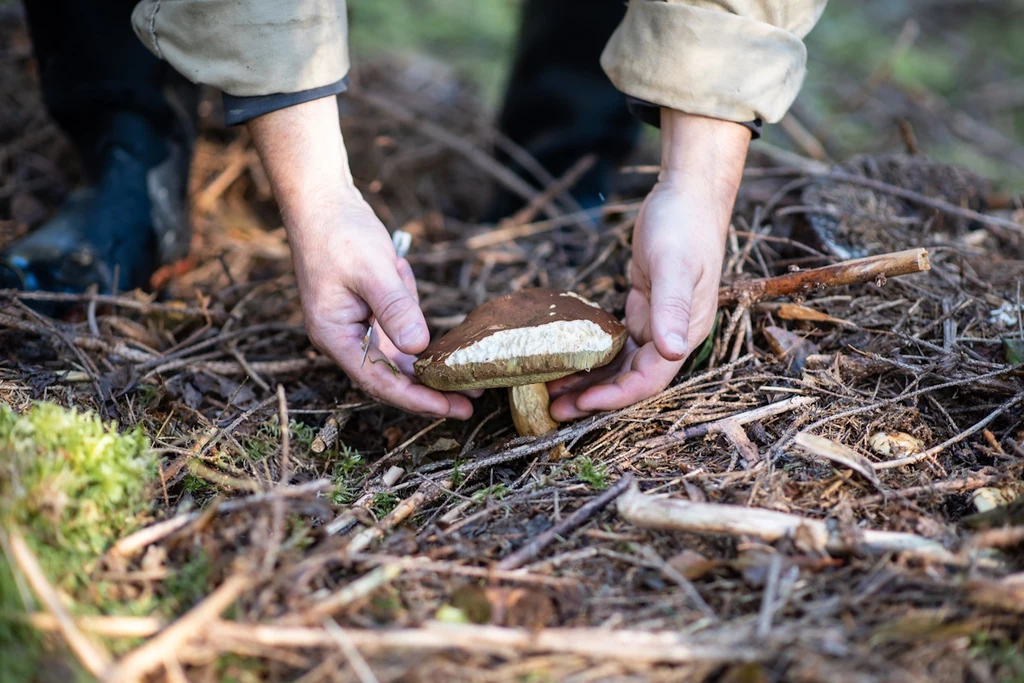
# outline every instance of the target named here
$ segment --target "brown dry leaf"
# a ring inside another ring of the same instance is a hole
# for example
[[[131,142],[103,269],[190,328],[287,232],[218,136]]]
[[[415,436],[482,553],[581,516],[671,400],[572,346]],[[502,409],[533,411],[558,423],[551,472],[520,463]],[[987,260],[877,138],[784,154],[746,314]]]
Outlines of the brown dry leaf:
[[[826,322],[834,324],[857,327],[845,320],[831,316],[825,313],[803,305],[788,303],[783,303],[778,307],[777,314],[780,318],[790,320],[799,320],[819,322]]]
[[[814,343],[794,333],[779,327],[769,326],[763,332],[772,352],[782,361],[786,363],[788,371],[796,376],[802,373],[809,356],[819,354],[819,349]]]
[[[666,561],[668,565],[679,572],[686,578],[692,581],[701,579],[715,569],[723,565],[722,562],[711,560],[700,553],[689,549],[686,549]]]
[[[857,452],[846,446],[807,432],[799,432],[795,438],[795,444],[811,454],[852,469],[860,474],[869,481],[880,491],[885,490],[873,468],[871,462]]]
[[[384,436],[386,447],[389,450],[393,449],[402,440],[403,433],[401,428],[395,425],[393,425],[383,430],[382,436]]]

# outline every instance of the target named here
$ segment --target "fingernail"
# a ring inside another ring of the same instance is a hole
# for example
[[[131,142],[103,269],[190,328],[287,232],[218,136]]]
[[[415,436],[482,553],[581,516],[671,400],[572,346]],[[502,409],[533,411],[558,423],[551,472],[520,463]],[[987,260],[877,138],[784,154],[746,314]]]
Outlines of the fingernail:
[[[420,326],[415,323],[410,323],[401,330],[399,334],[398,344],[401,346],[406,347],[414,345],[420,341],[421,333]]]
[[[670,333],[666,335],[666,345],[668,346],[669,350],[678,355],[685,355],[687,348],[685,340],[678,333]]]

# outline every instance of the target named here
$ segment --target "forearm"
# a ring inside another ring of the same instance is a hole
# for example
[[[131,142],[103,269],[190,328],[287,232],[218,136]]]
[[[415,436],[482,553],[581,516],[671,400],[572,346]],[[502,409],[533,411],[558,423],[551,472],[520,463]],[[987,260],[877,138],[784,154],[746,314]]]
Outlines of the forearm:
[[[340,128],[336,100],[331,96],[269,113],[252,120],[247,126],[268,175],[283,217],[286,229],[293,244],[305,242],[334,219],[347,203],[358,201],[358,193],[354,187]]]
[[[749,129],[734,122],[692,115],[662,107],[661,114],[662,156],[659,180],[660,184],[702,197],[719,217],[728,219],[740,184],[751,137]]]

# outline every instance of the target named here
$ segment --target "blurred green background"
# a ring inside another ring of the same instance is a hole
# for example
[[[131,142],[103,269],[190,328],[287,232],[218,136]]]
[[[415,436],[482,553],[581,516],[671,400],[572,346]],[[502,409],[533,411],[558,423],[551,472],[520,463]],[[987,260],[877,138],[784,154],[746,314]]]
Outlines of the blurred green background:
[[[804,154],[817,140],[826,158],[839,162],[853,154],[903,151],[905,144],[898,122],[907,121],[922,151],[935,158],[960,163],[991,178],[1008,191],[1024,191],[1024,2],[980,0],[895,0],[868,3],[831,1],[818,25],[807,38],[809,73],[787,125],[768,128],[766,141]],[[519,0],[349,0],[353,54],[356,61],[399,53],[422,54],[447,63],[476,85],[488,107],[498,104],[518,27]],[[798,145],[799,128],[811,133],[810,143]]]

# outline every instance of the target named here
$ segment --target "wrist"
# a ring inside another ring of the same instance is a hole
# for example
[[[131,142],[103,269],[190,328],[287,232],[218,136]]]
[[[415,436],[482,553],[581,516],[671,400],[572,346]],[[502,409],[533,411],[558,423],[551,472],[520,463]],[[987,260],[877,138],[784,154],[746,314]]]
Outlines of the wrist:
[[[728,197],[730,202],[738,190],[751,138],[750,130],[741,124],[731,121],[690,114],[662,107],[661,112],[662,155],[660,180],[671,184],[681,182],[688,184],[699,183],[702,191],[710,191],[712,195]]]
[[[332,96],[306,102],[265,114],[249,121],[247,126],[265,168],[288,231],[322,228],[345,207],[362,202],[362,197],[354,185],[341,132],[336,101]]]

